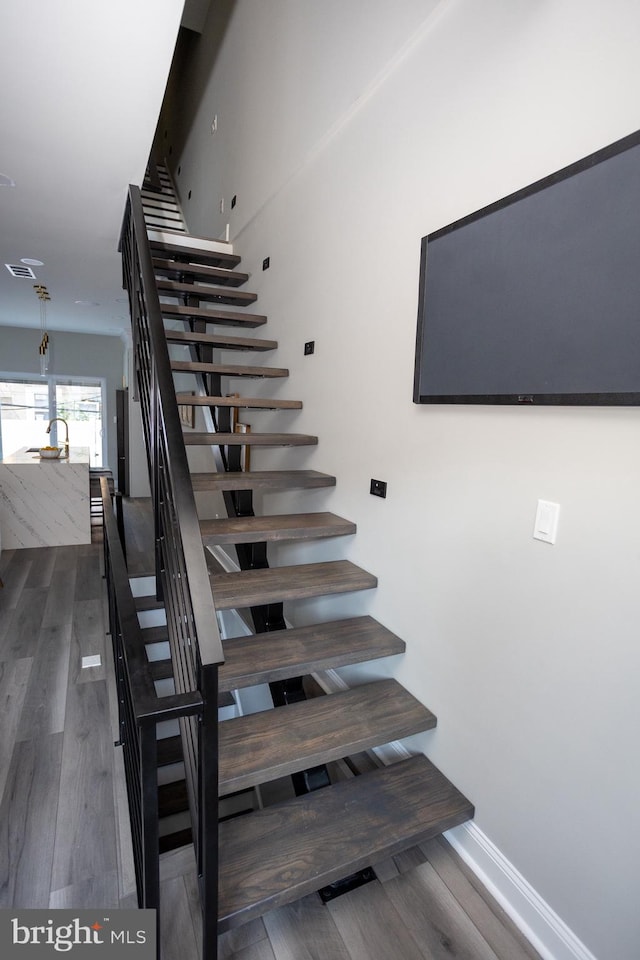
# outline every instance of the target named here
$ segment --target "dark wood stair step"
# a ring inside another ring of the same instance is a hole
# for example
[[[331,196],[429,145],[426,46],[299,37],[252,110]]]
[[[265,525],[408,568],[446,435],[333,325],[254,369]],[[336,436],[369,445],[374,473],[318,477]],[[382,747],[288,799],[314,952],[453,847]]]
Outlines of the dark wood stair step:
[[[156,283],[159,293],[168,296],[192,296],[201,301],[206,301],[243,306],[254,303],[257,299],[257,294],[233,288],[209,286],[197,283],[188,283],[158,278]]]
[[[272,434],[249,433],[245,434],[231,433],[222,433],[186,432],[184,436],[185,445],[216,445],[220,446],[227,445],[274,446],[292,446],[315,445],[318,441],[318,437],[302,434],[290,434],[286,433]]]
[[[219,690],[231,690],[261,683],[269,683],[326,669],[358,663],[403,653],[405,649],[405,642],[368,615],[256,635],[226,639],[223,644],[225,661],[219,670]]]
[[[395,764],[253,813],[239,820],[222,823],[220,837],[220,869],[219,932],[238,926],[265,913],[272,908],[294,901],[328,884],[360,870],[374,862],[399,853],[415,844],[426,841],[472,818],[474,807],[425,756],[415,756]]]
[[[250,328],[261,326],[267,322],[267,316],[243,312],[224,311],[215,309],[169,304],[160,302],[161,312],[164,317],[175,318],[186,320],[203,320],[208,323],[220,325]]]
[[[176,398],[178,405],[209,406],[216,406],[253,409],[268,409],[272,410],[279,409],[285,410],[294,409],[302,409],[302,401],[294,400],[284,400],[273,398],[251,398],[236,396],[197,396],[186,393],[177,393]]]
[[[184,780],[179,780],[158,786],[158,807],[159,817],[166,817],[189,810],[186,784]]]
[[[431,729],[436,726],[436,717],[394,679],[386,679],[340,692],[224,721],[219,724],[219,792],[221,796],[347,756],[365,750]]]
[[[225,267],[233,269],[240,263],[241,258],[236,254],[224,251],[214,251],[198,245],[198,238],[190,237],[191,242],[188,246],[183,243],[176,243],[169,239],[150,239],[150,246],[152,251],[161,253],[179,261]]]
[[[239,472],[195,473],[191,474],[193,488],[195,492],[208,491],[258,489],[263,491],[330,487],[336,485],[336,478],[320,472],[311,470],[292,470],[290,471],[259,471]]]
[[[253,516],[202,520],[199,525],[206,546],[227,543],[246,543],[320,538],[350,535],[356,533],[356,524],[328,512],[317,512],[300,514],[265,516]]]
[[[183,757],[182,740],[180,735],[157,740],[157,763],[159,767],[174,764],[182,761]]]
[[[254,366],[193,361],[184,361],[172,360],[170,366],[173,371],[200,373],[211,373],[224,375],[232,377],[275,378],[283,378],[289,375],[288,369],[262,366]]]
[[[250,278],[248,274],[219,267],[202,264],[179,262],[172,259],[160,258],[153,258],[153,265],[155,270],[168,278],[180,281],[184,278],[213,281],[218,284],[235,287],[240,286]]]
[[[277,341],[247,337],[239,337],[227,335],[223,333],[207,334],[188,331],[166,330],[166,337],[167,341],[175,343],[201,344],[223,349],[269,351],[277,348]]]
[[[263,605],[268,603],[359,591],[376,587],[377,578],[349,561],[340,560],[307,564],[259,569],[228,573],[211,573],[210,578],[215,604],[219,610]]]

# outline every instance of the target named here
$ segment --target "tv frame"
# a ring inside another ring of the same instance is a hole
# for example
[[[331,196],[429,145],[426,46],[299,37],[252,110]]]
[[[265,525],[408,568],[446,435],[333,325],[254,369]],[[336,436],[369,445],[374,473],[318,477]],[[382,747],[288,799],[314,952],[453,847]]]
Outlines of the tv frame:
[[[419,284],[419,294],[414,373],[413,402],[417,404],[468,404],[536,406],[553,405],[602,406],[640,406],[640,392],[496,394],[424,394],[420,392],[421,365],[424,346],[425,304],[427,273],[428,245],[437,239],[543,190],[640,144],[640,130],[606,146],[591,154],[480,209],[428,234],[422,238]],[[640,364],[638,375],[640,382]]]

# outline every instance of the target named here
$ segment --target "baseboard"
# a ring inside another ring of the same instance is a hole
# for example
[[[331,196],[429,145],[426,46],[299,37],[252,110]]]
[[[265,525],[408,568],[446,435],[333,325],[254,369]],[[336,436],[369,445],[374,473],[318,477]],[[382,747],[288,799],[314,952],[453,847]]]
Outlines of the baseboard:
[[[598,960],[482,831],[471,821],[446,833],[445,837],[456,851],[507,913],[519,929],[545,960]]]

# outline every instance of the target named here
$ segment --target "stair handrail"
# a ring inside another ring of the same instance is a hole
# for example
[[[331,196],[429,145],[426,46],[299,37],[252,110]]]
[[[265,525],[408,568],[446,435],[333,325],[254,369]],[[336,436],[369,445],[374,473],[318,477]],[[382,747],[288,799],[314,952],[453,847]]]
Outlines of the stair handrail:
[[[218,740],[217,736],[218,666],[225,662],[183,437],[140,190],[130,184],[119,249],[123,257],[124,286],[128,290],[133,332],[133,356],[145,437],[154,512],[157,596],[165,602],[176,692],[199,691],[203,701],[202,716],[181,718],[180,723],[192,826],[203,905],[203,953],[206,960],[215,955],[217,926],[217,864]]]
[[[157,934],[159,930],[160,886],[157,769],[157,723],[184,716],[201,714],[203,702],[199,692],[183,693],[158,698],[151,676],[143,638],[132,593],[108,479],[101,476],[100,481],[103,521],[104,574],[107,588],[109,633],[111,637],[118,708],[118,740],[115,745],[123,748],[123,763],[130,814],[133,859],[139,908],[156,909]]]

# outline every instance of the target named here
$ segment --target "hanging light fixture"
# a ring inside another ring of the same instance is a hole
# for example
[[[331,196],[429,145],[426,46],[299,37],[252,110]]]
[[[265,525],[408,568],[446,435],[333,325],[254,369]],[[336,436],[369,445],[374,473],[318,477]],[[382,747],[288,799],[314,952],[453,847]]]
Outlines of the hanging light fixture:
[[[48,350],[49,338],[47,330],[46,307],[47,302],[51,299],[46,286],[38,284],[33,286],[40,301],[40,320],[41,340],[39,348],[40,362],[40,372],[43,377],[48,369]]]

